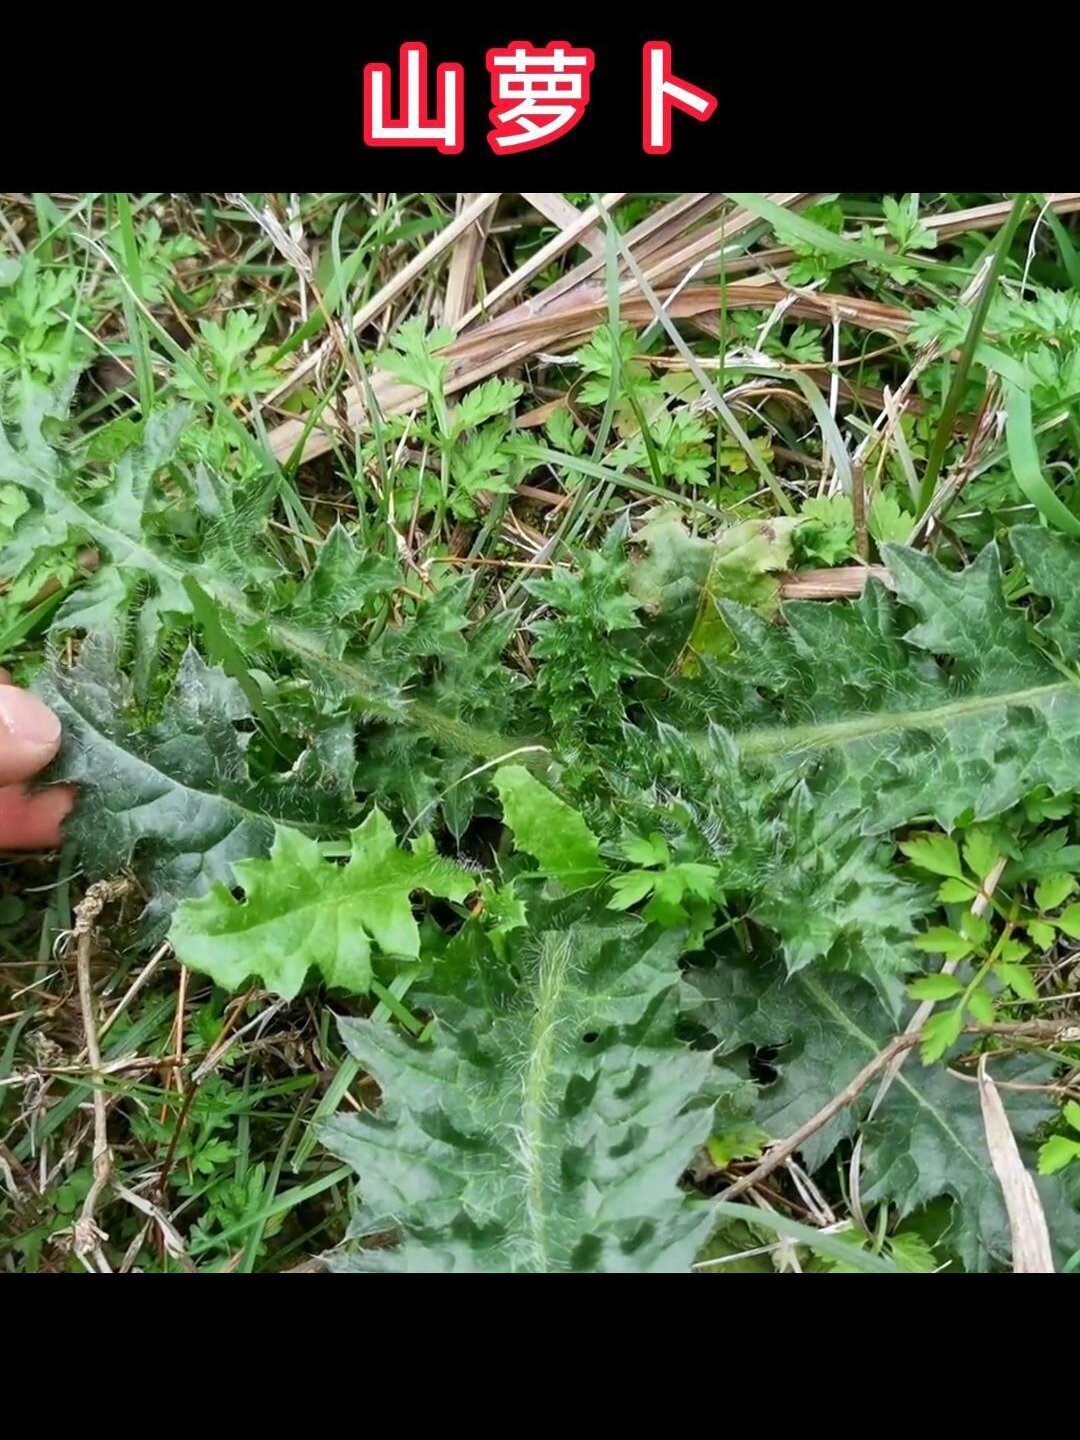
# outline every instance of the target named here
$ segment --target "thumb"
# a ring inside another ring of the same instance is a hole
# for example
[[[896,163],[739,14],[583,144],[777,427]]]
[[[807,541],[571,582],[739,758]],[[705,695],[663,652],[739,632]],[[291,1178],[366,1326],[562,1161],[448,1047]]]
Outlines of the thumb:
[[[33,694],[6,684],[0,684],[0,785],[15,784],[31,778],[48,765],[58,751],[61,737],[61,725],[54,713]]]

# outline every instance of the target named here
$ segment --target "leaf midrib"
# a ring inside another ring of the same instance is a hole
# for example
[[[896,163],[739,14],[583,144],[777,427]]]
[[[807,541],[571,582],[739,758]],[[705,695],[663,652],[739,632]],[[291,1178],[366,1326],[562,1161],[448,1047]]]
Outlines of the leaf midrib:
[[[380,688],[358,663],[335,657],[305,635],[255,612],[246,600],[216,578],[193,566],[191,571],[213,600],[247,623],[262,622],[274,643],[281,649],[338,677],[364,707],[388,720],[410,723],[459,751],[492,759],[511,753],[521,745],[519,740],[469,725],[418,701],[403,700],[400,708],[378,693]],[[1045,685],[986,695],[962,696],[940,706],[896,712],[882,712],[814,725],[761,727],[734,736],[746,756],[790,753],[801,750],[820,749],[879,734],[947,726],[970,715],[1011,707],[1037,704],[1080,689],[1078,681],[1065,679]],[[122,547],[150,573],[160,572],[181,585],[186,572],[74,502],[60,489],[53,478],[38,474],[40,487],[49,491],[58,508],[90,534],[96,534],[108,549]]]
[[[922,709],[894,712],[880,711],[841,721],[832,721],[814,725],[764,727],[734,734],[736,742],[744,755],[774,754],[839,745],[863,737],[903,730],[944,728],[968,716],[992,710],[1039,704],[1056,696],[1071,693],[1080,694],[1080,683],[1069,680],[1014,691],[960,697],[945,704]]]
[[[437,876],[429,870],[424,875],[397,877],[381,880],[362,873],[350,873],[351,865],[337,866],[329,859],[322,861],[330,877],[322,886],[309,893],[309,898],[298,901],[283,891],[280,897],[281,909],[252,919],[252,901],[235,902],[228,913],[230,918],[247,922],[213,932],[213,938],[229,935],[249,936],[262,930],[280,925],[283,919],[303,914],[310,910],[321,912],[333,910],[340,920],[340,910],[361,900],[393,899],[404,893],[410,898],[416,891],[435,896],[440,892],[433,888],[441,883]],[[368,938],[375,938],[363,916],[356,916],[357,923]],[[328,887],[335,884],[341,887],[338,894],[329,893]],[[418,958],[411,952],[398,952],[412,959]],[[289,822],[292,829],[302,829],[306,827]],[[272,865],[272,858],[261,863]],[[316,826],[306,826],[310,830],[316,830]],[[246,888],[241,877],[240,886]]]
[[[116,528],[66,495],[51,477],[38,473],[39,487],[69,521],[96,539],[107,551],[123,553],[151,575],[165,576],[180,586],[188,575],[193,576],[210,597],[246,623],[262,623],[277,647],[338,676],[364,708],[388,720],[407,721],[459,751],[495,759],[516,749],[521,742],[441,714],[436,708],[417,701],[404,701],[400,709],[379,694],[379,687],[359,664],[336,657],[293,628],[284,626],[255,611],[240,595],[198,566],[178,567],[145,545],[140,538],[135,539]]]
[[[550,1272],[544,1180],[544,1119],[549,1109],[547,1102],[559,1014],[570,971],[572,952],[568,933],[542,936],[534,998],[535,1004],[529,1027],[529,1049],[521,1081],[522,1122],[518,1152],[521,1159],[525,1182],[525,1211],[532,1253],[536,1259],[536,1269],[542,1273]]]

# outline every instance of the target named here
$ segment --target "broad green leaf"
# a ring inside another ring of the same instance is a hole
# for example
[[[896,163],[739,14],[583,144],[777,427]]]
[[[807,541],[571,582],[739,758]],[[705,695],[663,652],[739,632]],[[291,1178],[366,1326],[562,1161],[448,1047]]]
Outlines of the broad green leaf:
[[[985,943],[989,935],[989,922],[985,914],[976,914],[972,910],[961,916],[958,927],[962,936],[974,945],[981,945]]]
[[[1036,920],[1025,921],[1025,927],[1033,942],[1042,950],[1048,950],[1055,940],[1056,934],[1054,926],[1047,922]]]
[[[957,845],[949,836],[941,834],[928,834],[900,843],[899,848],[912,862],[930,873],[964,879],[964,870]]]
[[[888,1250],[902,1272],[909,1273],[932,1273],[938,1268],[938,1262],[932,1249],[924,1238],[915,1231],[900,1233],[891,1237],[888,1242]]]
[[[657,883],[658,877],[657,872],[636,871],[612,877],[610,882],[614,897],[609,901],[610,908],[617,910],[625,910],[630,908],[652,892]]]
[[[974,987],[967,996],[966,1003],[968,1011],[975,1021],[982,1025],[990,1025],[994,1023],[997,1017],[993,997],[987,988],[981,984]]]
[[[1030,947],[1025,941],[1015,936],[1010,936],[995,946],[995,952],[998,960],[1008,963],[1014,963],[1022,961],[1030,952]]]
[[[231,991],[254,976],[270,991],[291,1000],[299,991],[310,969],[316,969],[329,986],[364,995],[371,984],[371,941],[389,956],[417,959],[421,941],[409,898],[417,891],[462,902],[476,887],[475,876],[436,854],[431,835],[423,836],[410,851],[398,849],[390,823],[376,808],[351,835],[351,855],[344,866],[324,858],[318,844],[297,830],[278,826],[269,858],[235,861],[232,866],[234,886],[245,891],[241,902],[220,882],[206,895],[178,906],[169,934],[178,959]]]
[[[921,977],[910,984],[907,988],[907,992],[911,998],[918,1000],[940,1001],[946,1000],[962,993],[965,985],[955,976],[944,972]]]
[[[733,653],[731,632],[716,603],[722,599],[742,604],[770,617],[779,607],[779,583],[775,574],[790,565],[795,520],[785,517],[746,521],[726,528],[708,539],[691,534],[674,508],[658,510],[634,535],[634,543],[644,547],[645,555],[631,570],[630,589],[652,620],[648,643],[652,648],[665,636],[670,636],[671,654],[668,661],[685,674],[696,674],[701,656],[724,657]]]
[[[947,904],[955,903],[968,904],[974,899],[978,892],[977,887],[968,881],[951,878],[942,882],[938,889],[938,897],[941,902]]]
[[[1057,1135],[1050,1137],[1040,1148],[1038,1156],[1038,1170],[1041,1175],[1052,1175],[1080,1159],[1080,1141],[1075,1141],[1065,1136]]]
[[[1065,908],[1058,917],[1054,917],[1053,923],[1067,935],[1074,939],[1080,938],[1080,901]]]
[[[1020,964],[998,961],[993,967],[995,975],[1020,998],[1032,1002],[1037,1001],[1039,997],[1038,989],[1028,969]]]
[[[505,822],[513,833],[516,847],[533,856],[547,874],[573,889],[592,886],[607,873],[599,855],[599,840],[589,829],[581,815],[530,774],[522,765],[507,765],[495,772],[494,782],[502,804]]]
[[[866,1119],[876,1088],[871,1086],[807,1142],[800,1154],[813,1172],[824,1166],[842,1140],[862,1131],[862,1203],[891,1203],[900,1216],[915,1212],[942,1195],[952,1198],[954,1211],[943,1240],[959,1254],[967,1270],[981,1270],[1009,1263],[1010,1229],[987,1150],[977,1087],[953,1078],[943,1066],[926,1067],[913,1057],[899,1072],[878,1112]],[[896,1030],[868,985],[855,977],[802,973],[787,979],[779,967],[750,960],[690,971],[690,982],[701,998],[691,1013],[720,1043],[723,1055],[733,1055],[742,1047],[767,1048],[775,1078],[760,1086],[758,1101],[742,1118],[765,1128],[774,1139],[785,1138],[834,1098],[891,1039]],[[1038,1090],[1003,1090],[1002,1094],[1015,1135],[1024,1147],[1056,1112],[1052,1098]],[[1080,1243],[1080,1218],[1056,1184],[1040,1188],[1058,1253],[1064,1258]],[[1042,1083],[1053,1074],[1053,1062],[1036,1056],[1017,1056],[994,1063],[995,1079]]]
[[[631,863],[640,866],[662,866],[668,862],[670,855],[669,847],[661,834],[654,833],[647,838],[639,836],[632,836],[624,841],[620,847],[622,855]]]
[[[160,719],[148,728],[140,728],[129,685],[117,671],[114,642],[99,633],[82,642],[77,663],[69,668],[56,661],[40,675],[36,688],[61,718],[66,736],[63,751],[49,778],[77,784],[79,803],[66,824],[66,835],[76,843],[84,872],[90,880],[112,875],[133,860],[151,894],[147,919],[160,925],[180,898],[202,894],[216,881],[231,884],[233,863],[269,850],[276,823],[335,824],[341,813],[340,799],[323,783],[322,766],[312,755],[301,758],[286,777],[255,779],[249,774],[246,753],[250,736],[238,727],[251,713],[238,686],[219,670],[206,667],[193,650],[187,651]]]
[[[757,1126],[743,1122],[735,1124],[709,1137],[706,1148],[711,1161],[719,1169],[726,1169],[733,1160],[741,1158],[759,1159],[770,1140],[768,1133]]]
[[[954,959],[961,959],[971,953],[972,945],[970,941],[948,927],[932,927],[916,938],[914,943],[918,949],[934,954],[941,954]]]
[[[1058,908],[1076,888],[1076,878],[1069,874],[1057,874],[1049,876],[1037,885],[1034,892],[1035,903],[1041,911],[1050,911]]]
[[[992,871],[1000,858],[1000,849],[994,837],[986,829],[974,828],[964,833],[963,841],[963,852],[965,861],[969,869],[980,881],[985,879]]]
[[[962,1033],[964,1018],[962,1009],[939,1011],[929,1017],[923,1025],[921,1044],[921,1052],[923,1063],[929,1065],[938,1060],[956,1043]]]
[[[629,917],[574,918],[551,911],[529,937],[507,936],[514,967],[505,971],[467,934],[430,1003],[436,1014],[431,1042],[422,1044],[389,1025],[344,1018],[339,1026],[352,1057],[377,1080],[383,1099],[379,1111],[339,1115],[323,1129],[324,1143],[358,1172],[363,1207],[350,1232],[356,1239],[392,1231],[402,1239],[393,1249],[359,1250],[337,1261],[334,1268],[426,1272],[686,1272],[714,1220],[707,1205],[689,1203],[678,1189],[679,1176],[712,1129],[711,1109],[692,1105],[711,1073],[711,1057],[686,1048],[676,1037],[679,935],[655,932]]]
[[[875,540],[882,542],[902,543],[910,536],[914,523],[912,515],[907,511],[902,509],[892,493],[879,493],[872,502],[868,519],[868,530]]]

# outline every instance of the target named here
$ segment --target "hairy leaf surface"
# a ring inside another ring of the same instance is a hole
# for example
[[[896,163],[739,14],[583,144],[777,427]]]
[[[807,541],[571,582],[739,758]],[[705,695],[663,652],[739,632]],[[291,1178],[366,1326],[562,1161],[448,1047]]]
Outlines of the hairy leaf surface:
[[[1051,567],[1031,562],[1033,587],[1049,594],[1054,607],[1041,632],[1059,653],[1042,645],[1024,610],[1005,601],[997,549],[991,546],[964,572],[951,573],[918,551],[886,546],[898,596],[872,581],[858,602],[789,603],[783,626],[769,624],[745,608],[720,603],[738,648],[729,663],[707,667],[699,684],[673,678],[668,701],[646,699],[645,708],[663,722],[655,745],[645,730],[625,751],[626,775],[644,784],[639,799],[644,812],[659,805],[696,835],[697,857],[719,865],[721,883],[733,900],[779,934],[791,970],[819,960],[873,977],[911,965],[908,945],[921,897],[895,869],[880,838],[913,821],[936,822],[948,830],[961,820],[993,818],[1042,785],[1057,795],[1080,789],[1080,682],[1067,665],[1070,597],[1080,586],[1080,546],[1060,541]],[[1020,530],[1017,549],[1028,561],[1043,541]]]
[[[948,828],[968,810],[980,819],[999,813],[1040,783],[1061,792],[1080,784],[1080,682],[1065,673],[1033,642],[1025,614],[1004,602],[997,548],[990,545],[967,570],[954,575],[920,552],[891,546],[885,547],[900,603],[873,581],[857,604],[801,602],[786,606],[787,629],[756,662],[752,643],[762,624],[742,611],[738,690],[745,698],[747,685],[773,694],[771,707],[779,724],[757,723],[731,726],[741,756],[771,767],[808,774],[829,764],[827,805],[836,813],[861,813],[863,833],[880,833],[923,814]],[[919,618],[913,628],[906,619],[905,607]]]
[[[274,570],[249,543],[242,517],[228,516],[210,528],[203,554],[190,555],[146,529],[146,510],[152,480],[170,454],[186,412],[175,411],[150,421],[142,446],[122,458],[113,477],[100,494],[80,484],[69,460],[49,442],[46,422],[56,423],[63,408],[62,399],[32,388],[23,396],[16,425],[0,427],[0,482],[18,485],[31,502],[3,556],[5,566],[23,563],[44,544],[60,543],[71,535],[93,542],[110,564],[63,613],[66,628],[101,628],[105,603],[123,605],[134,596],[137,582],[145,582],[152,590],[151,602],[139,609],[142,668],[148,670],[162,615],[191,611],[184,580],[194,580],[248,645],[264,645],[296,662],[313,682],[348,700],[368,718],[412,725],[453,751],[496,757],[513,749],[515,743],[406,693],[404,676],[387,674],[383,656],[367,658],[345,650],[340,627],[329,623],[329,589],[342,585],[342,613],[388,584],[388,567],[368,557],[359,557],[337,536],[323,567],[317,566],[294,601],[268,612],[264,587]],[[243,555],[231,553],[243,541]]]
[[[1009,1265],[1010,1227],[987,1149],[977,1087],[951,1075],[944,1066],[925,1067],[912,1055],[904,1065],[875,1116],[865,1118],[877,1087],[873,1084],[807,1142],[800,1153],[811,1170],[820,1170],[843,1140],[863,1132],[861,1193],[864,1203],[886,1201],[904,1216],[944,1195],[955,1202],[947,1239],[969,1271]],[[856,977],[804,973],[788,978],[778,967],[721,962],[715,968],[692,971],[691,985],[702,997],[694,1017],[717,1037],[725,1054],[746,1045],[768,1052],[777,1077],[762,1086],[750,1118],[779,1140],[788,1136],[838,1094],[896,1033],[870,986]],[[1034,1088],[1002,1091],[1010,1121],[1018,1140],[1030,1142],[1040,1126],[1057,1112],[1054,1097]],[[1080,1241],[1080,1218],[1066,1201],[1061,1187],[1039,1180],[1060,1252],[1066,1256]],[[1023,1055],[994,1062],[994,1077],[1037,1087],[1050,1079],[1055,1066],[1044,1058]]]
[[[340,812],[340,799],[318,787],[319,763],[302,759],[287,778],[256,780],[249,774],[245,752],[250,737],[237,727],[250,716],[240,688],[219,670],[206,666],[192,649],[187,652],[159,722],[141,730],[132,711],[130,686],[116,670],[114,643],[101,634],[88,637],[73,668],[54,662],[39,678],[37,690],[62,719],[65,747],[49,778],[75,782],[80,800],[65,829],[78,848],[81,864],[91,879],[113,874],[134,858],[151,893],[149,918],[163,920],[181,897],[201,894],[215,881],[230,882],[232,863],[269,850],[276,822],[332,824]]]
[[[707,1210],[680,1195],[677,1179],[710,1128],[707,1108],[687,1109],[708,1077],[710,1057],[689,1051],[676,1039],[679,934],[647,930],[640,922],[602,915],[573,921],[508,935],[514,972],[495,978],[499,962],[484,948],[450,969],[453,989],[431,999],[438,1016],[430,1042],[422,1044],[385,1024],[345,1018],[340,1028],[352,1055],[378,1080],[384,1099],[378,1112],[338,1116],[324,1131],[328,1146],[357,1169],[364,1205],[352,1232],[359,1237],[393,1230],[402,1237],[395,1248],[359,1251],[338,1268],[413,1271],[686,1271],[711,1221]]]

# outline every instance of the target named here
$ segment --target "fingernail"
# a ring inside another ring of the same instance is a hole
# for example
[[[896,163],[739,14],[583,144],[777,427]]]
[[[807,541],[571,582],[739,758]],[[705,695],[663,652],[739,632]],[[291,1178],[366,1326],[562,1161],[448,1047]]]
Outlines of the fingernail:
[[[29,692],[8,686],[0,686],[0,739],[6,730],[9,739],[22,746],[43,750],[55,750],[60,740],[61,726],[59,719],[42,701]]]

